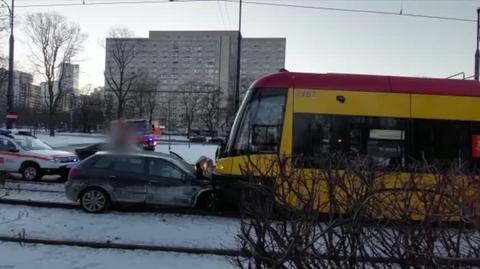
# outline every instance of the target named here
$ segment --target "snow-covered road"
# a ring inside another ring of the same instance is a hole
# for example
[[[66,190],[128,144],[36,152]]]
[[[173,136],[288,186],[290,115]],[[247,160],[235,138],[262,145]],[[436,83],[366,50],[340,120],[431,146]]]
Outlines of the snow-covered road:
[[[14,236],[24,230],[26,237],[73,240],[95,242],[132,243],[137,244],[171,246],[218,249],[237,249],[236,237],[239,230],[239,223],[238,219],[219,217],[148,213],[107,212],[102,214],[88,214],[80,210],[70,209],[42,208],[14,205],[0,204],[0,235]]]
[[[78,247],[57,246],[39,245],[41,244],[20,246],[18,243],[10,243],[0,242],[0,268],[19,269],[67,269],[81,269],[85,268],[94,269],[112,268],[119,269],[130,269],[134,268],[143,269],[174,269],[193,268],[198,269],[231,268],[235,268],[229,258],[219,256],[207,255],[192,255],[160,252],[156,251],[97,249]]]

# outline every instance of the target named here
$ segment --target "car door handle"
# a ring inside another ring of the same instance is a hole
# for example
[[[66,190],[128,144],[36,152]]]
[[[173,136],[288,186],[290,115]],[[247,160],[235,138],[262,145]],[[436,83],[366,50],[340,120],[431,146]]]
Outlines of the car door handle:
[[[116,176],[110,176],[108,177],[111,181],[112,180],[116,179]]]

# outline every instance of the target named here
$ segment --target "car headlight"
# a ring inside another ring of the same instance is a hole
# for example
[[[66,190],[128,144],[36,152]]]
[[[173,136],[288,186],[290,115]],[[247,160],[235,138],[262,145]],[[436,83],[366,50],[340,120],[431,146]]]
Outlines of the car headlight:
[[[50,161],[58,163],[62,161],[61,160],[59,157],[53,156],[55,157],[51,157],[50,160]]]

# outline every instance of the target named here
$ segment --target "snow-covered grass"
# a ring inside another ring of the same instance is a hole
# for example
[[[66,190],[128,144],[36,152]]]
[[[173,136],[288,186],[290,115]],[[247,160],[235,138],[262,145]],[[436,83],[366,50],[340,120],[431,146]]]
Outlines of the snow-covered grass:
[[[95,137],[102,137],[107,136],[103,133],[91,133],[73,132],[55,132],[55,135],[58,136],[76,136]],[[35,133],[37,135],[49,135],[49,131],[47,130],[36,130]],[[29,130],[24,130],[27,131],[31,131]]]
[[[53,147],[62,147],[71,145],[88,144],[101,143],[106,141],[107,140],[103,137],[99,137],[93,136],[94,137],[82,136],[75,136],[59,135],[52,137],[46,134],[40,134],[36,136],[41,140]]]
[[[72,201],[68,200],[63,192],[43,192],[39,191],[17,190],[10,190],[0,189],[0,199],[18,200],[25,201],[31,201],[46,202],[57,203],[74,204]]]
[[[156,151],[161,152],[168,153],[170,150],[178,154],[188,162],[193,164],[197,161],[199,157],[204,156],[211,158],[213,161],[215,158],[215,153],[218,145],[207,144],[185,143],[171,143],[170,148],[168,143],[161,142],[156,147]],[[88,134],[84,136],[70,135],[64,134],[51,137],[46,134],[40,134],[36,136],[41,140],[45,142],[55,148],[60,147],[65,147],[73,145],[80,145],[87,144],[102,143],[107,141],[105,137],[99,136],[88,136]]]
[[[79,240],[93,242],[133,243],[137,244],[218,249],[236,249],[238,245],[236,239],[240,225],[237,219],[219,217],[147,213],[108,212],[101,214],[89,214],[76,209],[39,208],[35,207],[0,204],[0,235],[15,236],[24,229],[27,237],[74,240]]]
[[[23,269],[27,268],[32,269],[48,269],[82,268],[101,269],[105,268],[126,269],[138,268],[145,269],[188,269],[193,268],[197,269],[230,268],[235,268],[228,258],[219,256],[207,255],[193,255],[169,253],[153,251],[97,249],[78,247],[56,246],[51,246],[38,244],[34,245],[29,244],[22,246],[17,243],[5,243],[0,243],[0,268]]]

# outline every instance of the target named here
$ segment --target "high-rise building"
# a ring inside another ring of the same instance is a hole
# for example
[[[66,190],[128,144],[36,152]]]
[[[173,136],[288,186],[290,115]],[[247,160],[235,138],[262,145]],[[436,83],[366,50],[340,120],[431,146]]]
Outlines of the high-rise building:
[[[31,88],[30,100],[29,104],[31,109],[38,110],[44,107],[44,96],[42,95],[42,91],[40,86],[38,85],[33,85],[32,83]]]
[[[57,80],[53,81],[53,93],[56,99],[59,92],[59,86],[61,81],[61,87],[62,91],[61,94],[57,109],[58,111],[67,112],[74,108],[75,98],[80,95],[79,88],[79,64],[64,63],[60,63],[58,67],[56,77]],[[47,82],[43,82],[40,84],[41,92],[41,96],[49,96],[48,90],[48,86]]]
[[[58,68],[57,80],[62,80],[62,88],[64,92],[73,92],[74,95],[79,95],[79,65],[77,64],[65,63],[61,63]],[[63,76],[62,78],[60,77]]]
[[[20,71],[14,71],[13,90],[14,109],[20,109],[31,108],[32,88],[33,76],[32,74]],[[2,68],[0,71],[0,85],[2,94],[6,97],[8,85],[8,70]]]
[[[106,64],[105,68],[107,77],[105,85],[107,92],[109,88],[108,79],[109,74],[108,70],[116,66],[114,56],[119,44],[126,45],[131,54],[131,61],[127,67],[127,74],[143,74],[155,81],[155,90],[160,93],[156,96],[159,106],[157,119],[161,119],[159,123],[168,125],[165,121],[180,122],[184,112],[178,93],[193,88],[185,86],[192,83],[197,85],[194,89],[199,92],[218,88],[223,92],[224,100],[233,97],[236,85],[238,36],[238,31],[150,31],[148,38],[140,38],[118,39],[106,38]],[[285,67],[285,58],[286,38],[242,38],[241,63],[241,92],[245,91],[249,84],[259,77],[277,71]]]

